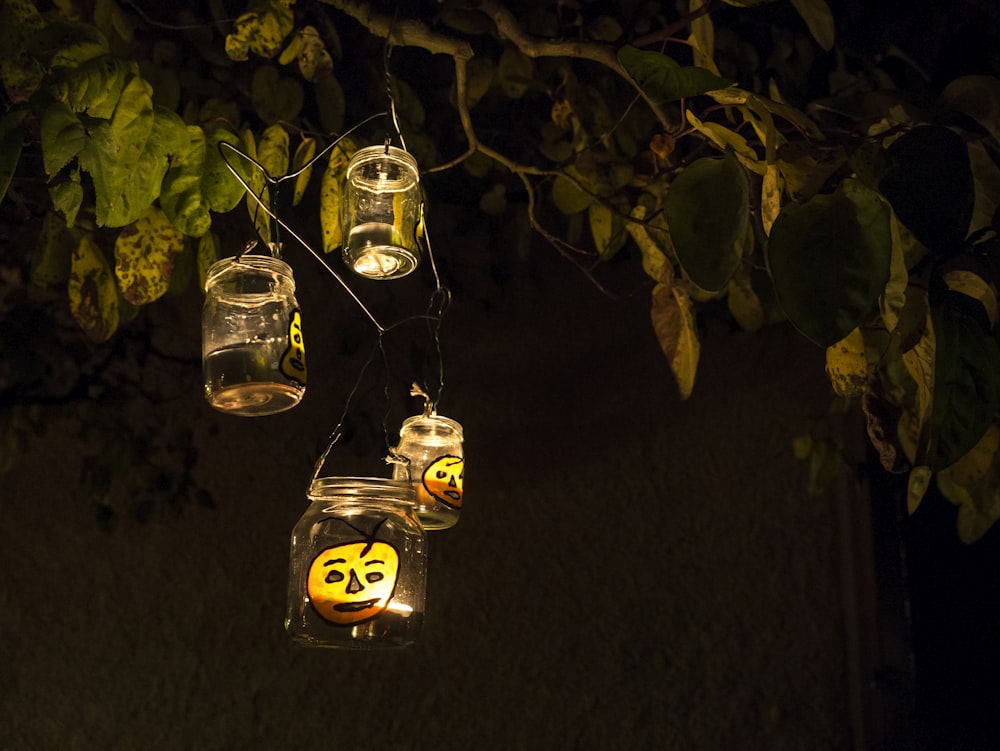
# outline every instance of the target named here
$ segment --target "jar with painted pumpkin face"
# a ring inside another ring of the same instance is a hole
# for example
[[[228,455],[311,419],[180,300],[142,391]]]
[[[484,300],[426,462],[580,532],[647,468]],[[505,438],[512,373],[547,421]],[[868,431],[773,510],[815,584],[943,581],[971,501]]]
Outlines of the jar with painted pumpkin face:
[[[415,641],[421,629],[424,611],[426,568],[426,536],[414,512],[417,499],[410,484],[381,478],[334,477],[315,479],[309,491],[310,505],[294,528],[291,537],[289,588],[285,625],[294,640],[309,646],[358,649],[406,646]]]
[[[436,530],[448,528],[456,524],[460,515],[463,499],[464,473],[463,431],[461,425],[454,420],[435,414],[408,417],[401,427],[399,445],[393,450],[395,455],[393,479],[409,482],[413,486],[417,500],[416,513],[426,530]]]
[[[205,395],[210,405],[220,411],[235,415],[254,416],[274,414],[294,407],[304,395],[306,384],[305,348],[291,267],[277,257],[245,254],[220,260],[209,268],[206,279],[202,321],[203,372]]]

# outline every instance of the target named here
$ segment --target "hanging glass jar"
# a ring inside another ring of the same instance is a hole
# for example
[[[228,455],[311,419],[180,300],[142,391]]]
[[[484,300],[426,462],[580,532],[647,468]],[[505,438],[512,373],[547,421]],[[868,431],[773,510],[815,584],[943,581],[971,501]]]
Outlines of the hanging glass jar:
[[[290,568],[286,628],[295,640],[310,646],[349,648],[399,647],[413,643],[421,630],[424,611],[426,568],[426,536],[414,512],[415,494],[410,484],[381,478],[335,477],[315,479],[309,490],[310,505],[293,530],[291,538]]]
[[[343,210],[343,255],[346,264],[358,274],[373,279],[391,279],[401,277],[413,271],[419,263],[420,252],[416,234],[420,217],[421,197],[418,168],[415,159],[405,150],[389,146],[372,146],[357,151],[350,161],[347,169]]]
[[[245,254],[220,260],[211,266],[206,277],[202,324],[203,369],[206,398],[215,409],[232,414],[250,416],[273,414],[293,407],[302,399],[306,386],[305,350],[300,313],[294,293],[295,289],[291,267],[276,257]]]
[[[389,459],[394,462],[393,478],[411,483],[416,493],[417,503],[416,514],[427,530],[447,529],[457,522],[462,508],[464,475],[463,431],[460,424],[452,419],[435,414],[411,416],[403,422],[400,432],[400,442],[393,452],[396,456]]]

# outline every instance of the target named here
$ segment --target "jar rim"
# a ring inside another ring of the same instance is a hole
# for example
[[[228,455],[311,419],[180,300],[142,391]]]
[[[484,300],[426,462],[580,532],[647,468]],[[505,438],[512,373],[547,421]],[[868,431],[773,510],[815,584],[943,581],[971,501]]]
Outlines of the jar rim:
[[[422,425],[420,423],[430,423],[438,426],[445,427],[457,433],[460,439],[464,437],[463,429],[461,424],[455,420],[444,416],[435,414],[425,415],[413,415],[403,421],[400,431],[402,433],[411,428]]]
[[[232,256],[218,260],[210,266],[206,274],[205,289],[207,290],[211,283],[232,266],[246,266],[257,270],[268,271],[278,274],[294,288],[294,280],[291,267],[284,261],[277,257],[252,254],[244,254],[239,256]]]
[[[345,498],[363,500],[375,500],[409,506],[417,506],[416,492],[412,484],[406,481],[372,477],[348,476],[346,477],[324,477],[313,480],[306,495],[313,501],[337,498]]]
[[[419,183],[419,169],[416,159],[406,150],[394,146],[374,145],[357,150],[349,161],[345,178],[350,179],[351,172],[363,162],[371,161],[372,158],[379,156],[386,157],[397,160],[411,170],[415,178]]]

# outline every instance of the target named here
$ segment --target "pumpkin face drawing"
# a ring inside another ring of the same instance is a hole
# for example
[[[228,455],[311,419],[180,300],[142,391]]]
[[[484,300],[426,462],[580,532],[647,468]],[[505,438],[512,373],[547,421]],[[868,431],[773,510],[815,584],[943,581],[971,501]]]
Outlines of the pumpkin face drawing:
[[[462,506],[464,472],[464,458],[446,455],[438,458],[425,469],[422,479],[422,489],[434,499],[451,507],[458,508]]]
[[[390,543],[379,541],[357,541],[326,548],[315,557],[308,572],[307,590],[313,608],[325,620],[338,625],[354,625],[375,617],[385,609],[393,595],[399,571],[399,554]]]

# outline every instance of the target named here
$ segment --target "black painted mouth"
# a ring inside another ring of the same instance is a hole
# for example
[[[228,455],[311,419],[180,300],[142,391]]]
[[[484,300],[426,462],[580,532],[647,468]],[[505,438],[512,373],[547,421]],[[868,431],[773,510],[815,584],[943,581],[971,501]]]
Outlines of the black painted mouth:
[[[371,600],[343,603],[338,603],[333,606],[333,609],[339,612],[358,612],[375,606],[378,602],[380,598],[370,599]]]

